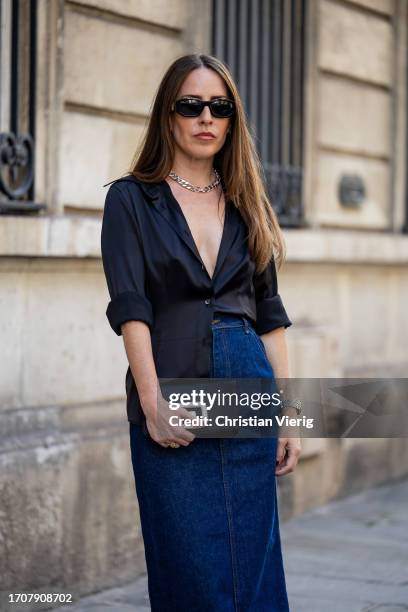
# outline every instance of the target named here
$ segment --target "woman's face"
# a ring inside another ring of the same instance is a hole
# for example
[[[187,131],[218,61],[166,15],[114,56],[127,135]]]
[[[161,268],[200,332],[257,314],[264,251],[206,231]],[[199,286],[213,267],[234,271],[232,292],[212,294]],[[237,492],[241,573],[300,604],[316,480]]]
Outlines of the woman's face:
[[[175,112],[170,115],[170,124],[176,146],[189,158],[200,159],[211,158],[221,149],[225,142],[230,119],[213,117],[208,106],[205,106],[201,114],[197,117],[184,117]],[[227,89],[223,79],[213,70],[205,67],[201,67],[192,71],[185,79],[176,98],[177,100],[185,96],[198,98],[205,101],[221,97],[228,98]],[[199,133],[210,132],[214,138],[200,138]]]

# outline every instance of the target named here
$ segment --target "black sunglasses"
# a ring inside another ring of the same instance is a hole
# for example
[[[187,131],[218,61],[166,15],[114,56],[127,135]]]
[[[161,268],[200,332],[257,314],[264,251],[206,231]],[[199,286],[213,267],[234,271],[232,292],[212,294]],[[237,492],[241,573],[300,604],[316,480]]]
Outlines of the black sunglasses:
[[[198,117],[202,112],[205,106],[209,106],[212,116],[219,118],[231,118],[235,113],[235,102],[231,100],[220,98],[209,101],[204,101],[192,98],[181,98],[175,102],[171,110],[185,117]]]

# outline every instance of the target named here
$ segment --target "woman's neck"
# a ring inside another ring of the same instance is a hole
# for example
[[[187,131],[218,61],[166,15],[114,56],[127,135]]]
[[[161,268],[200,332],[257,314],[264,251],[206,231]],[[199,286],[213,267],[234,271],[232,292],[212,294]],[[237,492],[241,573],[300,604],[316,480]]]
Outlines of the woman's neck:
[[[210,184],[214,179],[214,174],[212,170],[213,166],[213,158],[192,163],[184,162],[180,160],[176,160],[173,164],[172,169],[175,173],[183,179],[188,181],[194,185],[203,186]]]

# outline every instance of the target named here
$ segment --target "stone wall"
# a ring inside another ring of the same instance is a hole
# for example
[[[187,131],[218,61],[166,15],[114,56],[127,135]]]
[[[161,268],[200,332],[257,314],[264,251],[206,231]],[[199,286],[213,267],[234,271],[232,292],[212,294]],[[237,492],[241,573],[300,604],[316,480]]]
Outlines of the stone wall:
[[[83,594],[132,579],[144,569],[143,549],[130,458],[123,383],[127,365],[122,339],[114,335],[105,316],[108,295],[102,269],[99,244],[101,216],[106,190],[101,186],[127,170],[142,133],[159,79],[172,59],[187,51],[209,51],[210,2],[123,0],[44,1],[40,3],[36,175],[39,198],[48,204],[47,212],[36,217],[0,217],[0,311],[3,367],[0,372],[0,536],[4,553],[0,558],[0,590],[65,589]],[[294,325],[287,331],[292,375],[308,377],[405,375],[408,359],[404,308],[408,295],[408,237],[400,235],[404,210],[405,124],[405,2],[387,0],[312,0],[308,18],[307,109],[305,141],[305,203],[308,228],[286,231],[288,261],[279,276],[279,289]],[[289,517],[330,499],[407,473],[408,457],[402,440],[334,440],[308,439],[296,473],[279,480],[282,517]],[[360,210],[346,210],[337,203],[337,181],[343,172],[359,173],[367,185],[367,198]]]

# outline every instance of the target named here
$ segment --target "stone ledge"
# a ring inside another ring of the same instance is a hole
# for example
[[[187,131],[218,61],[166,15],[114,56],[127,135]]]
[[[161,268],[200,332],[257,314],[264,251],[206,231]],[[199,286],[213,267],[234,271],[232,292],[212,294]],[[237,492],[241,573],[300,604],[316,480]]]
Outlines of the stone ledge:
[[[101,219],[82,215],[70,216],[43,215],[35,218],[14,215],[0,216],[0,256],[37,257],[100,257],[100,241]]]
[[[366,264],[401,265],[408,263],[408,234],[373,231],[367,230],[325,229],[292,229],[284,231],[287,250],[287,261],[292,263],[296,262]]]
[[[72,216],[59,216],[45,215],[34,218],[14,215],[0,216],[0,257],[58,257],[75,258],[100,257],[100,244],[101,218],[87,217],[82,215]],[[287,263],[334,263],[367,264],[402,265],[408,263],[408,234],[392,233],[365,230],[331,229],[285,229],[284,233],[287,247]]]

